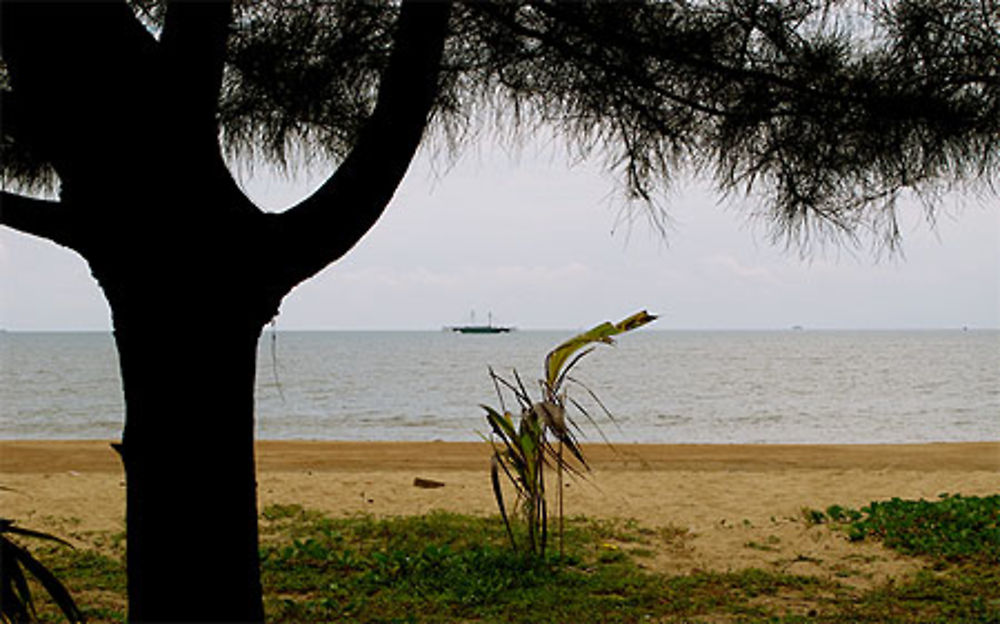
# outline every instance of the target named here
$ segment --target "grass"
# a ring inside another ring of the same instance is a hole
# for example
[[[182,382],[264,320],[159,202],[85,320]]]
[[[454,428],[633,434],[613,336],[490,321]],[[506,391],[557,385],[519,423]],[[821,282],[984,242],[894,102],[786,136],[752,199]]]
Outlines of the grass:
[[[633,522],[570,518],[566,523],[566,554],[541,558],[512,551],[501,520],[443,513],[382,519],[369,516],[330,518],[297,505],[268,506],[261,514],[261,560],[268,620],[274,622],[827,622],[1000,622],[1000,573],[997,526],[1000,497],[947,496],[935,502],[886,500],[855,511],[835,506],[805,517],[856,540],[876,540],[927,563],[919,573],[864,591],[831,580],[758,569],[666,575],[650,572],[641,566],[652,554],[666,552],[691,535],[681,528],[652,529]],[[125,582],[122,560],[122,534],[74,535],[94,545],[90,548],[34,550],[70,586],[90,621],[123,621]],[[46,621],[58,621],[57,611],[40,603]]]

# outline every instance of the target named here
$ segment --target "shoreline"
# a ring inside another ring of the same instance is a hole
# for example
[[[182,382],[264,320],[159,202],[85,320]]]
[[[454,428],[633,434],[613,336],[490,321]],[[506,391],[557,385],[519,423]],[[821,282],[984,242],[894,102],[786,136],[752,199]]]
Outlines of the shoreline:
[[[590,443],[582,445],[586,457],[595,470],[772,471],[785,469],[959,471],[1000,470],[1000,441],[981,442],[942,442],[903,444],[617,444]],[[306,470],[325,471],[405,470],[419,469],[450,470],[474,470],[488,462],[490,449],[486,442],[425,442],[273,440],[258,440],[256,444],[258,472],[275,472]],[[121,472],[121,464],[109,440],[0,440],[0,473],[89,472]]]

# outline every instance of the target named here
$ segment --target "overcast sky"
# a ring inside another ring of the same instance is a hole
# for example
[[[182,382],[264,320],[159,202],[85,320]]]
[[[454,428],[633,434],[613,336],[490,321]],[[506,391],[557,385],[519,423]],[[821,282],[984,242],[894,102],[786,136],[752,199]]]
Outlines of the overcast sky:
[[[645,308],[662,316],[657,329],[783,329],[797,324],[809,328],[998,328],[1000,324],[1000,213],[996,200],[948,200],[933,230],[913,204],[903,209],[904,256],[887,257],[843,247],[815,248],[807,258],[770,243],[764,225],[747,220],[754,207],[750,201],[723,204],[697,184],[679,184],[666,202],[674,222],[664,239],[640,217],[623,223],[613,181],[594,164],[568,168],[563,159],[528,148],[517,158],[495,150],[468,154],[447,172],[424,153],[416,161],[381,221],[346,257],[294,291],[283,301],[278,329],[430,329],[468,321],[473,310],[482,323],[491,311],[494,322],[526,329],[578,329]],[[0,227],[0,326],[9,330],[101,330],[110,328],[109,310],[85,263],[74,253]],[[260,205],[273,210],[289,205],[321,177],[302,176],[293,182],[258,177],[248,188]]]

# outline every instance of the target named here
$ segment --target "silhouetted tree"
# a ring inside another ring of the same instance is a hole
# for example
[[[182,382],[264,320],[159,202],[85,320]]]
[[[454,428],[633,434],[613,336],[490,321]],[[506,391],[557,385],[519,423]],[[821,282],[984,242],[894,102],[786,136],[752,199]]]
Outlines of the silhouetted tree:
[[[552,127],[583,157],[602,155],[622,179],[629,198],[646,202],[681,169],[712,177],[723,192],[751,192],[770,212],[776,235],[794,241],[839,234],[893,244],[898,237],[893,209],[900,192],[917,191],[932,211],[937,193],[955,188],[992,189],[1000,144],[1000,13],[995,0],[745,0],[591,4],[527,1],[498,4],[332,3],[297,1],[193,3],[136,0],[90,4],[2,3],[2,224],[73,249],[85,258],[111,305],[127,410],[122,444],[127,480],[129,608],[133,620],[262,620],[263,614],[258,566],[253,426],[253,390],[257,339],[288,291],[346,253],[382,214],[429,127],[447,147],[473,141],[484,123],[518,132]],[[279,215],[262,212],[241,192],[226,165],[250,157],[285,163],[299,152],[340,164],[314,194]],[[58,189],[58,202],[30,196],[42,188]]]

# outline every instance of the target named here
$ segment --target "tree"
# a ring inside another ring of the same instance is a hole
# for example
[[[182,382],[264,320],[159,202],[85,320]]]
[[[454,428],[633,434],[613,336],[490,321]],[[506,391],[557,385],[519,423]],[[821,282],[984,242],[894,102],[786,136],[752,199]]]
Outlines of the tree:
[[[195,3],[136,0],[88,4],[2,3],[0,40],[2,224],[73,249],[85,258],[110,303],[127,407],[122,452],[127,478],[129,609],[133,620],[262,620],[253,447],[253,383],[258,335],[289,291],[349,250],[379,218],[429,129],[450,147],[474,140],[484,122],[520,131],[553,126],[583,156],[603,155],[623,179],[625,190],[656,216],[655,191],[684,168],[713,177],[723,192],[751,192],[769,208],[777,236],[801,242],[818,235],[896,242],[893,208],[901,192],[918,192],[932,214],[936,193],[955,188],[992,189],[1000,147],[1000,9],[994,0],[819,1],[785,0],[671,1],[647,4],[584,4],[532,1],[499,4],[329,3],[298,1]],[[295,158],[297,146],[340,165],[312,196],[280,214],[263,213],[242,194],[226,165],[249,156],[285,163]],[[41,188],[58,188],[58,202],[30,196]],[[188,509],[199,514],[197,524],[181,517]]]

